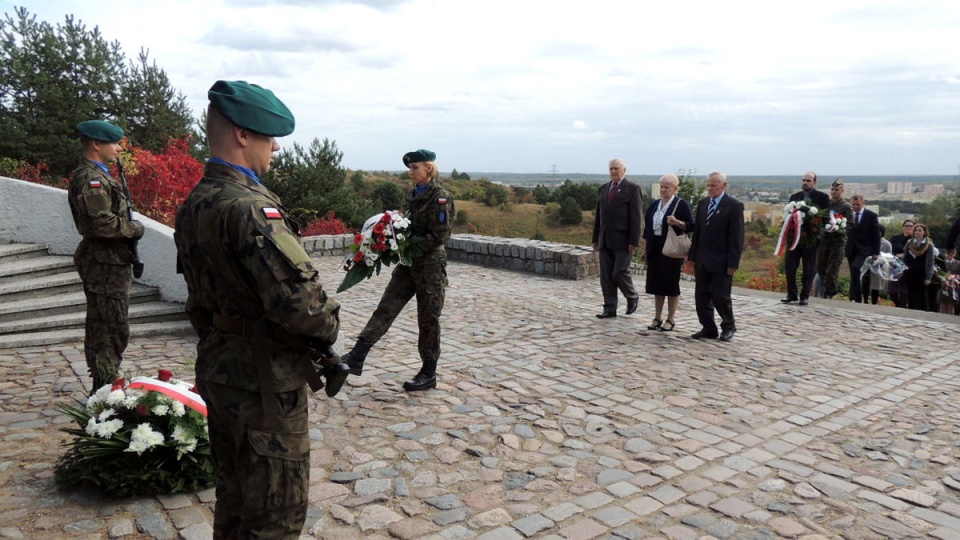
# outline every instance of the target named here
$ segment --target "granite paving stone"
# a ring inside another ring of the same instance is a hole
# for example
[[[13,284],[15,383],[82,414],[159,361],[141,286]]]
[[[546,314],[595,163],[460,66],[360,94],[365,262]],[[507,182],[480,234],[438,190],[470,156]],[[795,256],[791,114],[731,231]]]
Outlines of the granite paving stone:
[[[362,377],[350,377],[339,396],[310,395],[311,473],[308,520],[301,538],[548,539],[624,538],[721,539],[926,537],[960,539],[960,476],[954,419],[960,394],[960,352],[954,351],[960,317],[819,299],[802,308],[780,304],[780,294],[734,289],[739,333],[728,345],[688,339],[695,322],[691,282],[683,281],[677,333],[645,332],[646,319],[630,316],[599,320],[592,316],[600,303],[598,279],[564,280],[450,262],[437,390],[406,394],[399,385],[418,369],[416,308],[405,309],[373,351]],[[52,474],[68,419],[54,407],[82,397],[89,383],[80,343],[0,350],[0,538],[210,538],[215,490],[110,503],[94,493],[59,493]],[[131,373],[150,373],[162,368],[189,374],[196,356],[196,340],[188,335],[132,338],[122,366]],[[388,279],[376,276],[341,294],[341,351],[348,347],[377,304]],[[314,259],[325,284],[339,280],[340,257]],[[847,341],[857,335],[858,355],[842,356],[820,344]],[[653,300],[641,296],[640,312],[649,317]],[[909,326],[910,335],[887,330]]]

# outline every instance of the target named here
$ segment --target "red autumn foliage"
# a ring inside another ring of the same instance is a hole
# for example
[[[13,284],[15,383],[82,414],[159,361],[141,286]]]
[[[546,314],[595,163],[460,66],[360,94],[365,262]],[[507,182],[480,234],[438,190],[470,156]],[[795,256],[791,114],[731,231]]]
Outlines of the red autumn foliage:
[[[45,179],[46,173],[49,169],[48,163],[42,162],[34,165],[23,161],[20,164],[17,170],[16,177],[22,180],[40,184],[46,184]]]
[[[330,211],[323,217],[312,221],[302,228],[300,232],[302,236],[337,235],[346,233],[347,229],[344,223],[336,217],[335,211]]]
[[[783,292],[787,290],[786,281],[786,276],[778,272],[775,264],[768,262],[762,264],[768,268],[769,273],[767,277],[754,277],[750,279],[748,286],[751,289],[778,292]]]
[[[126,174],[134,206],[139,213],[172,227],[177,209],[203,175],[203,165],[189,154],[187,139],[173,139],[163,152],[156,154],[144,149],[132,147],[133,165],[127,167]]]

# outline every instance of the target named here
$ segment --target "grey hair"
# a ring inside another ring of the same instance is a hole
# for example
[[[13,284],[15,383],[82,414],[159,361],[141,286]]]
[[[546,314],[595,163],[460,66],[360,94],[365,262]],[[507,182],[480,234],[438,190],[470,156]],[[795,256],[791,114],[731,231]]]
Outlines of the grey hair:
[[[626,165],[623,159],[619,158],[613,158],[615,159],[611,159],[608,165],[609,166],[613,166],[615,163],[620,165],[626,168]]]
[[[716,176],[716,177],[720,178],[722,182],[727,183],[727,178],[726,174],[721,171],[714,170],[709,173],[708,178]]]
[[[670,173],[664,175],[660,177],[659,182],[662,183],[665,181],[670,185],[674,187],[679,187],[679,178],[674,174]]]

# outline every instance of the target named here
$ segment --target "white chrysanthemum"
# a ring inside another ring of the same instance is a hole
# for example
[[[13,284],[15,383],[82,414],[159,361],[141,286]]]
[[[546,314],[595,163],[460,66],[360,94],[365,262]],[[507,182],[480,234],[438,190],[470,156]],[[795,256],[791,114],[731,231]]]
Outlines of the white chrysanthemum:
[[[808,206],[807,212],[809,215],[814,216],[818,214],[819,210],[819,209],[814,206],[810,206],[809,208]]]
[[[185,412],[185,407],[183,403],[178,401],[174,401],[171,406],[172,414],[175,417],[180,417],[184,415],[186,411]]]
[[[142,423],[133,430],[131,434],[131,441],[126,451],[135,452],[139,455],[145,451],[164,442],[164,435],[156,431],[147,423]]]
[[[133,389],[126,392],[126,398],[124,399],[123,406],[129,409],[136,408],[140,399],[144,396],[146,392],[142,390],[137,389]]]
[[[116,409],[106,408],[101,411],[97,417],[98,421],[102,422],[106,421],[116,413]]]
[[[124,406],[127,396],[125,392],[121,389],[119,390],[112,390],[105,399],[105,403],[111,407]]]
[[[91,417],[87,424],[85,428],[86,433],[91,436],[96,436],[98,431],[98,423],[96,417]]]
[[[175,440],[183,453],[189,453],[196,449],[197,439],[189,432],[178,425],[175,428],[171,437]]]
[[[119,419],[113,419],[99,424],[97,430],[96,435],[102,438],[109,439],[118,431],[123,428],[123,421]]]
[[[150,411],[155,415],[159,416],[163,416],[167,415],[170,410],[169,406],[161,404],[154,406]]]
[[[366,266],[373,266],[379,258],[379,254],[372,251],[365,251],[364,254],[364,261]]]

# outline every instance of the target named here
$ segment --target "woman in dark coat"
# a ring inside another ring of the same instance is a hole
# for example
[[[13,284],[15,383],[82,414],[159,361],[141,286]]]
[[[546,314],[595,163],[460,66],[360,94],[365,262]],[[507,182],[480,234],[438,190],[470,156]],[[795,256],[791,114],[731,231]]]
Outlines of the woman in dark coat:
[[[928,235],[927,226],[917,223],[913,228],[913,236],[906,244],[904,250],[904,262],[907,267],[901,279],[908,292],[908,309],[923,311],[927,309],[927,287],[931,282],[934,271],[934,255],[935,249]]]
[[[643,236],[645,243],[645,257],[647,264],[645,292],[655,296],[655,314],[652,324],[648,326],[648,330],[672,331],[675,326],[674,322],[680,293],[680,277],[684,259],[668,257],[662,254],[667,232],[667,227],[672,226],[675,233],[679,235],[693,230],[694,222],[691,208],[688,202],[677,196],[680,181],[675,174],[668,174],[661,177],[659,183],[660,198],[652,203],[646,211]],[[665,298],[667,302],[667,315],[666,320],[661,319]]]

